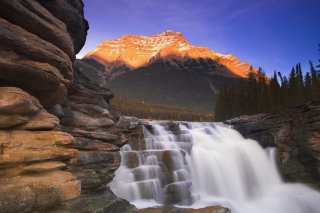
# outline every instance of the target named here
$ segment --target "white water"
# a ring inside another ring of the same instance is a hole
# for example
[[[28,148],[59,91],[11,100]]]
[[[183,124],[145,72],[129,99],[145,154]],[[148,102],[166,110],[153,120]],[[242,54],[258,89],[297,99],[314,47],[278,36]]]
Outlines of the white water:
[[[245,139],[236,131],[225,126],[209,123],[189,123],[188,127],[180,125],[180,134],[176,135],[157,124],[153,124],[154,130],[153,135],[145,129],[146,143],[147,150],[139,151],[132,151],[128,145],[122,148],[122,166],[115,172],[116,176],[110,184],[111,188],[116,195],[126,199],[139,208],[144,208],[172,202],[187,208],[200,208],[208,206],[217,205],[228,207],[234,213],[320,213],[320,193],[301,184],[286,184],[282,182],[275,165],[275,149],[263,150],[256,141]],[[130,158],[135,163],[131,164],[125,160]],[[178,193],[179,199],[171,193]]]

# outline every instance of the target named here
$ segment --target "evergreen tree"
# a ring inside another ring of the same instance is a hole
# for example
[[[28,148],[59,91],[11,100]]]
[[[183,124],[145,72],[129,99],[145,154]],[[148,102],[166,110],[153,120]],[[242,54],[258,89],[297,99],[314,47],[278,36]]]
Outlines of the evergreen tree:
[[[319,60],[319,65],[318,65],[315,67],[320,68],[320,58]],[[318,45],[319,49],[318,50],[320,54],[320,42]]]
[[[297,104],[298,100],[298,99],[297,95],[299,91],[299,85],[298,81],[294,67],[293,67],[289,76],[289,92],[288,90],[289,105],[287,106],[292,107]]]
[[[312,100],[312,90],[311,77],[309,72],[307,72],[305,76],[304,91],[304,102],[306,102]]]
[[[271,77],[270,82],[270,89],[272,105],[270,109],[270,111],[277,111],[281,109],[280,102],[281,104],[281,96],[280,85],[277,78],[277,73],[275,70],[274,73],[273,77]]]
[[[319,76],[316,70],[313,65],[313,62],[311,61],[309,61],[311,76],[311,96],[312,100],[316,100],[319,99],[319,95],[320,91],[319,86]]]

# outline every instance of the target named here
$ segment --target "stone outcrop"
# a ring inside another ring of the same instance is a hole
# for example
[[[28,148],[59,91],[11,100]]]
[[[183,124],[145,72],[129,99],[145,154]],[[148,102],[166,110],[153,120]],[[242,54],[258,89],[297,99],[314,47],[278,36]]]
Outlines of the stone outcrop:
[[[67,170],[72,172],[81,183],[83,193],[88,192],[92,193],[103,189],[113,178],[114,172],[120,165],[120,158],[119,149],[128,141],[121,135],[126,131],[132,128],[137,128],[139,124],[130,121],[134,118],[120,117],[118,123],[108,111],[108,103],[114,94],[107,89],[101,88],[96,84],[88,80],[79,70],[75,68],[74,73],[74,79],[73,83],[68,89],[68,95],[65,101],[60,104],[48,108],[48,111],[60,118],[60,123],[59,130],[72,134],[76,139],[76,143],[69,146],[79,150],[78,157],[69,163],[73,166]]]
[[[47,1],[23,0],[12,1],[10,0],[3,0],[0,3],[0,50],[1,57],[0,62],[0,86],[15,86],[21,88],[29,93],[39,99],[41,104],[46,106],[59,103],[65,99],[68,86],[72,83],[73,77],[73,61],[75,58],[75,53],[83,46],[88,25],[83,16],[83,5],[81,0],[73,1],[55,1],[54,3]],[[40,4],[51,6],[49,11]],[[76,39],[79,31],[81,31],[79,39]],[[76,18],[72,18],[74,14]]]
[[[226,123],[230,124],[247,138],[251,138],[256,140],[264,147],[272,146],[278,148],[280,156],[280,169],[286,180],[290,181],[308,183],[319,184],[320,180],[320,101],[314,101],[296,107],[292,109],[277,113],[267,114],[263,114],[252,116],[244,116],[226,121]]]
[[[68,33],[72,39],[74,51],[74,54],[78,54],[84,45],[86,40],[87,32],[89,26],[87,20],[85,20],[84,15],[83,7],[84,7],[82,0],[71,1],[59,0],[55,0],[55,3],[53,4],[49,1],[39,1],[40,4],[45,8],[52,14],[66,25]]]
[[[42,106],[36,98],[18,88],[10,87],[0,87],[0,154],[0,212],[26,212],[38,207],[63,202],[74,199],[80,195],[81,190],[80,183],[70,172],[64,171],[67,167],[67,161],[77,157],[79,150],[67,148],[76,143],[75,139],[67,133],[55,131],[59,123],[58,118],[48,113]]]
[[[116,197],[106,186],[113,178],[115,170],[119,167],[120,161],[119,149],[127,140],[122,136],[122,132],[131,128],[130,123],[121,121],[117,127],[117,120],[108,112],[108,100],[114,96],[109,90],[100,88],[85,78],[78,70],[73,70],[74,55],[79,52],[85,41],[88,25],[83,16],[83,4],[81,0],[66,1],[62,0],[49,1],[41,0],[2,0],[0,4],[0,181],[0,212],[6,213],[27,212],[137,212],[137,209],[126,201]]]
[[[120,157],[119,150],[128,140],[122,135],[127,134],[132,130],[141,127],[138,119],[130,117],[122,117],[115,119],[110,113],[108,109],[108,103],[114,94],[107,89],[101,88],[96,84],[90,81],[75,67],[73,84],[68,89],[68,95],[65,101],[61,103],[48,108],[49,112],[59,117],[60,121],[59,130],[69,133],[75,137],[76,142],[68,147],[79,150],[76,158],[70,159],[67,171],[71,172],[81,184],[81,196],[75,200],[59,205],[52,206],[38,210],[38,212],[44,211],[59,212],[73,212],[93,212],[97,209],[107,212],[137,212],[137,209],[126,201],[116,197],[108,187],[107,184],[113,180],[115,170],[120,167]],[[62,207],[63,211],[59,211]]]

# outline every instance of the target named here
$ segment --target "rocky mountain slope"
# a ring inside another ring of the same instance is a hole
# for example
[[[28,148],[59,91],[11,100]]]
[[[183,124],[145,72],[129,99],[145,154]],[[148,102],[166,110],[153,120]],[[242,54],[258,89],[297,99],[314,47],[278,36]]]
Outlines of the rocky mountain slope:
[[[249,64],[240,62],[237,58],[232,55],[223,55],[210,50],[205,47],[198,47],[190,45],[181,33],[169,30],[160,34],[151,35],[151,37],[141,36],[126,35],[118,39],[107,41],[102,43],[95,49],[85,55],[83,59],[88,63],[94,65],[98,63],[104,68],[104,73],[100,73],[102,80],[110,81],[116,77],[130,70],[132,70],[149,65],[161,59],[174,67],[180,68],[182,64],[185,67],[192,67],[192,64],[202,65],[206,67],[206,72],[228,77],[245,77],[248,71],[250,66]],[[106,82],[100,82],[103,84]]]
[[[210,50],[204,47],[191,46],[181,33],[175,32],[169,30],[163,33],[150,36],[152,37],[126,35],[118,39],[101,43],[96,49],[90,52],[81,60],[77,60],[75,65],[85,73],[85,75],[100,85],[111,89],[117,94],[121,94],[131,98],[157,104],[171,105],[188,108],[193,110],[214,111],[214,107],[220,85],[229,84],[242,80],[246,76],[250,68],[249,64],[241,62],[232,55],[223,55]],[[254,68],[253,71],[257,72]]]

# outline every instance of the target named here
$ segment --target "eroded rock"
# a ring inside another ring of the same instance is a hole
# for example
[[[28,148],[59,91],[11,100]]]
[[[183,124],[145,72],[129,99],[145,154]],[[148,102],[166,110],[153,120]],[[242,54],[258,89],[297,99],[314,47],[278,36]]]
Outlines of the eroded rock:
[[[313,101],[282,112],[269,114],[263,114],[251,116],[244,116],[227,121],[225,122],[230,124],[247,138],[251,138],[256,140],[264,147],[273,146],[278,148],[280,157],[280,169],[286,180],[290,181],[316,184],[320,182],[320,114],[320,101]]]
[[[0,212],[11,213],[21,212],[22,213],[29,212],[34,205],[35,201],[35,193],[31,190],[29,186],[25,186],[23,187],[13,187],[0,190],[1,191],[0,196]]]
[[[14,131],[0,131],[0,141],[2,148],[2,154],[0,157],[0,168],[4,167],[11,164],[32,162],[50,160],[54,159],[59,160],[65,160],[70,158],[77,157],[78,151],[74,149],[67,149],[61,146],[66,146],[75,143],[74,138],[70,135],[66,133],[61,132],[47,131],[42,132],[40,131],[36,132],[32,132],[23,130],[16,130]]]

